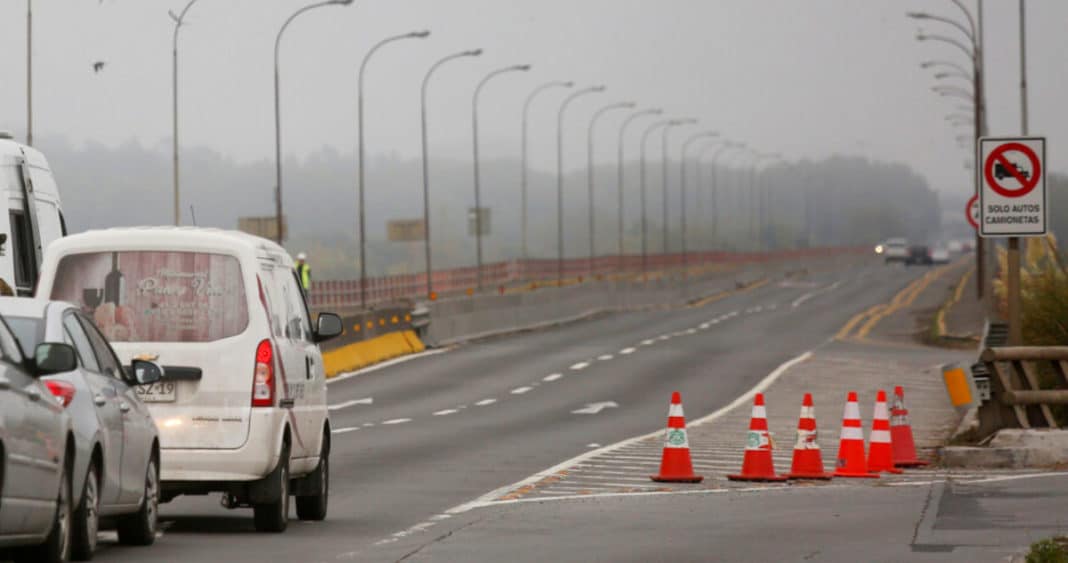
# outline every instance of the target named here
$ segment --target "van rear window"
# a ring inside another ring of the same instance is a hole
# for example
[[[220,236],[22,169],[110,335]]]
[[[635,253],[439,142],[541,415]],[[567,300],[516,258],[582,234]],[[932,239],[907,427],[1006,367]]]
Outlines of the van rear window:
[[[74,254],[63,257],[59,262],[51,295],[51,299],[67,301],[80,306],[111,342],[209,342],[241,334],[248,326],[248,307],[240,264],[234,256],[207,253],[151,251],[124,251]]]

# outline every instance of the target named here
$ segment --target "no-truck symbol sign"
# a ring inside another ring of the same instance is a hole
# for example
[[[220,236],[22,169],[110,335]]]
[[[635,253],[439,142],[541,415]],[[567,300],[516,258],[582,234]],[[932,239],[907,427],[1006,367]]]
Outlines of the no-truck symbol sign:
[[[1047,206],[1045,172],[1045,138],[981,138],[977,148],[977,160],[982,166],[979,176],[979,226],[981,236],[1040,236],[1046,233]]]
[[[979,209],[978,194],[976,194],[969,199],[966,206],[966,217],[969,223],[974,229],[978,230],[980,217]]]

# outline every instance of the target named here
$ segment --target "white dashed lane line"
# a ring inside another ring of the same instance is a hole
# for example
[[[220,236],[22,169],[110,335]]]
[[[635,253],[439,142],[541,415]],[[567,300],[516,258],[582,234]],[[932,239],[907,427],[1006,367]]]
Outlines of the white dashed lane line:
[[[348,427],[346,428],[340,428],[332,430],[332,434],[342,434],[351,432],[356,431],[360,429],[359,427]]]
[[[478,406],[485,406],[490,405],[498,401],[494,398],[488,398],[490,399],[486,399],[476,402],[475,405]]]
[[[589,366],[589,362],[580,362],[570,366],[571,371],[572,370],[580,370],[584,369]]]
[[[523,394],[533,389],[533,387],[527,386],[523,386],[525,387],[520,387],[512,390],[511,393],[516,395]]]
[[[627,355],[631,354],[636,351],[636,349],[632,347],[628,347],[621,350],[620,350],[619,354],[622,355]]]
[[[655,343],[655,339],[646,339],[648,340],[643,340],[640,345],[647,346],[651,345]]]
[[[381,422],[382,425],[393,425],[407,423],[413,420],[410,418],[400,418],[398,419],[393,419]]]
[[[545,376],[542,381],[548,382],[552,382],[557,380],[564,376],[560,373],[555,373]]]
[[[597,358],[600,361],[605,361],[612,360],[614,356],[609,354],[604,354],[606,355],[602,355]]]
[[[433,413],[433,416],[444,416],[452,414],[459,412],[457,409],[444,409],[446,410],[441,410]]]

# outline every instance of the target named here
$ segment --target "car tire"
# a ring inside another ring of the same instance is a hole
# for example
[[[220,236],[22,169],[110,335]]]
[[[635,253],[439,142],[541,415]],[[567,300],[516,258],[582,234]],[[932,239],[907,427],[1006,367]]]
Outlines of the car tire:
[[[306,478],[316,486],[316,494],[296,497],[296,510],[298,518],[303,521],[323,521],[327,517],[329,494],[329,450],[324,448],[319,463],[313,473]]]
[[[278,465],[272,473],[267,478],[277,490],[277,501],[265,503],[255,503],[253,506],[255,530],[265,533],[281,533],[286,530],[288,523],[289,501],[289,448],[286,444],[281,453]]]
[[[57,508],[53,519],[51,531],[43,544],[18,551],[13,558],[16,563],[64,563],[69,561],[71,552],[72,488],[71,473],[65,466],[61,477],[60,488],[57,498]]]
[[[89,465],[84,482],[82,497],[73,512],[71,526],[72,534],[71,541],[71,559],[75,561],[89,561],[93,559],[97,544],[97,535],[100,523],[100,487],[101,483],[100,472],[98,464],[94,462]]]
[[[155,542],[158,523],[160,488],[158,458],[154,453],[150,458],[146,471],[145,486],[142,502],[138,511],[134,514],[121,518],[117,524],[118,538],[120,544],[132,546],[149,546]]]

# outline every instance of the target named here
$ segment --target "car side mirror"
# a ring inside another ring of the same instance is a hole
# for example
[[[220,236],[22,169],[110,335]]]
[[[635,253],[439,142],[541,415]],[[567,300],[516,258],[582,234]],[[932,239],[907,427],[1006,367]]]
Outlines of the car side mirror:
[[[315,339],[317,343],[326,341],[341,335],[345,331],[341,317],[333,313],[319,313],[317,320],[317,325]]]
[[[76,352],[72,346],[64,343],[41,343],[36,347],[34,355],[35,375],[39,377],[76,370],[78,363]]]
[[[134,359],[131,366],[136,385],[147,385],[158,382],[164,377],[164,369],[158,364],[151,361]]]

